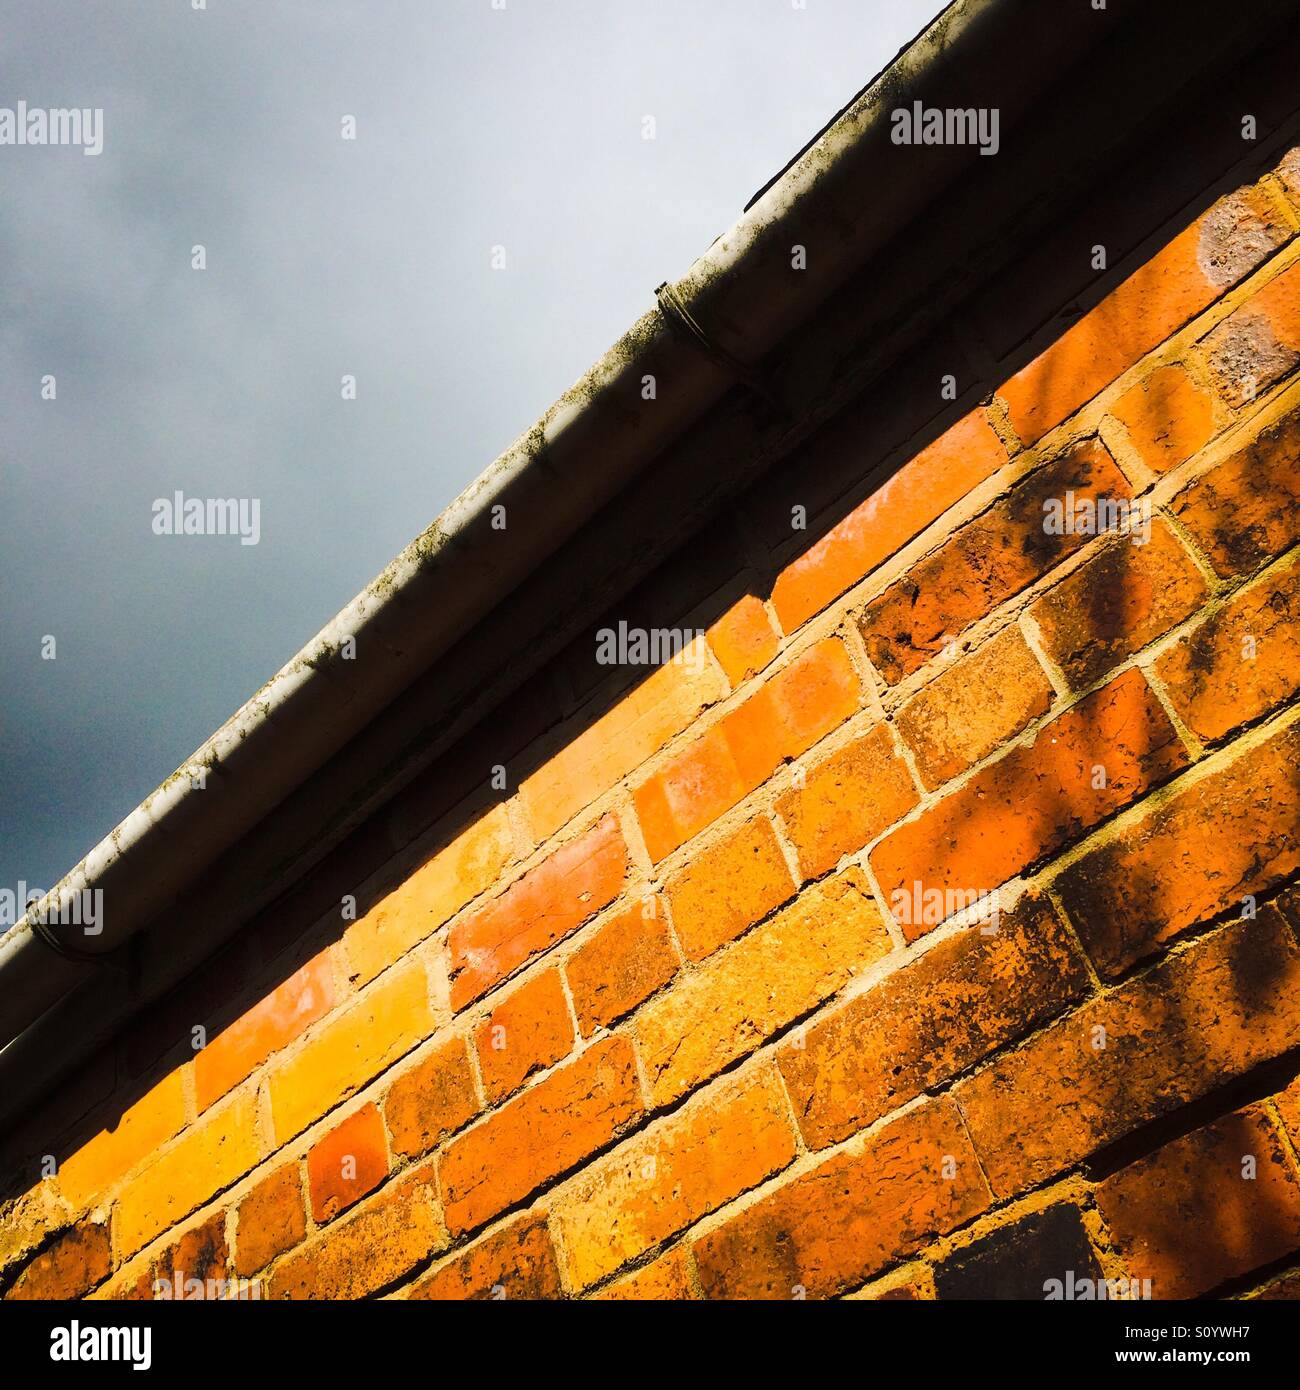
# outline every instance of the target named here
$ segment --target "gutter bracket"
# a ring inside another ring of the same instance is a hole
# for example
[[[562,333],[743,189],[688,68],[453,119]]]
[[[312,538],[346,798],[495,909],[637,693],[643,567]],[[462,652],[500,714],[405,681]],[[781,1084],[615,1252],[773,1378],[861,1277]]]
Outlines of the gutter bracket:
[[[60,940],[47,922],[38,919],[29,922],[30,928],[35,936],[52,952],[68,960],[82,964],[101,966],[129,973],[129,966],[121,963],[116,958],[120,952],[114,951],[98,953],[84,951],[68,945]]]
[[[658,308],[671,330],[680,338],[694,346],[714,363],[762,399],[778,413],[782,413],[780,405],[767,379],[759,370],[740,361],[711,339],[691,313],[689,307],[666,280],[654,290]]]

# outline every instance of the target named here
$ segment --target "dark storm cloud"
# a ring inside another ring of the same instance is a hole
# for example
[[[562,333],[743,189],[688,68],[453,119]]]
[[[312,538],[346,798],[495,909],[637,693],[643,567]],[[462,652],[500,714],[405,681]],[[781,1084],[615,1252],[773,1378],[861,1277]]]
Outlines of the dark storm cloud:
[[[129,5],[7,1],[0,36],[0,106],[103,108],[103,154],[86,158],[78,148],[0,148],[0,508],[6,539],[0,599],[0,883],[49,886],[206,737],[592,362],[651,301],[653,285],[681,274],[757,190],[940,6],[937,1],[807,0],[563,0],[377,0],[364,4],[254,0],[139,0]],[[188,495],[261,499],[261,544],[221,536],[159,537],[150,529],[154,498]],[[340,400],[342,375],[357,377],[357,400]],[[40,399],[45,374],[57,377],[57,400]],[[191,269],[193,245],[206,247],[207,270]],[[343,116],[356,116],[357,140],[341,139]],[[506,247],[507,270],[489,267],[495,245]],[[43,637],[56,638],[56,660],[41,660]],[[644,115],[656,117],[656,140],[641,138]]]

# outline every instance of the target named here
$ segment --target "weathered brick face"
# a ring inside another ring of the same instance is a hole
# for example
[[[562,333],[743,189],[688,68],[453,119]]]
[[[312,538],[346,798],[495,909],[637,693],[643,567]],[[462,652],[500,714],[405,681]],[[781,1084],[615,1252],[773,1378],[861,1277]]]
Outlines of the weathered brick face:
[[[62,1130],[39,1112],[7,1143],[0,1282],[5,1297],[149,1297],[160,1277],[253,1280],[270,1297],[562,1298],[1057,1297],[1086,1283],[1171,1297],[1300,1291],[1300,702],[1300,182],[1296,155],[1179,225],[1056,339],[1015,360],[882,468],[865,438],[853,487],[782,535],[771,485],[740,499],[750,544],[695,557],[688,542],[665,563],[661,623],[698,632],[685,657],[610,692],[586,676],[592,653],[571,650],[500,715],[500,742],[479,730],[454,753],[478,791],[451,811],[421,782],[365,842],[382,845],[399,818],[410,849],[361,869],[341,850],[322,879],[364,904],[358,915],[300,889],[246,927],[227,971],[162,1002],[122,1040],[114,1095]],[[499,761],[512,791],[486,791]]]

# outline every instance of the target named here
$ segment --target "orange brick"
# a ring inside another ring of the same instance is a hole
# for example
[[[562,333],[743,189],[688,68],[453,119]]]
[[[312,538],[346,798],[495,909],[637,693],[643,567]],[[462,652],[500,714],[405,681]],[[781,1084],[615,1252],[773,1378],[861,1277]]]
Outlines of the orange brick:
[[[525,1214],[455,1254],[409,1290],[408,1298],[447,1301],[476,1300],[556,1300],[564,1297],[555,1252],[544,1216]]]
[[[897,753],[889,729],[882,725],[834,752],[807,772],[803,787],[794,787],[775,803],[805,879],[818,877],[835,867],[842,855],[857,851],[916,805],[918,798],[908,767]]]
[[[109,1225],[86,1221],[69,1229],[25,1268],[5,1295],[9,1300],[66,1300],[79,1298],[108,1276],[111,1265]]]
[[[1253,441],[1182,490],[1170,503],[1173,513],[1205,550],[1218,574],[1227,577],[1248,573],[1289,547],[1300,533],[1300,473],[1294,463],[1300,452],[1300,409],[1274,422]]]
[[[1091,850],[1062,873],[1057,884],[1064,903],[1100,973],[1114,977],[1183,930],[1229,910],[1242,911],[1245,894],[1260,897],[1300,869],[1300,792],[1293,771],[1300,762],[1300,725],[1294,723],[1202,779],[1180,788],[1110,842]]]
[[[1300,1185],[1277,1131],[1260,1106],[1250,1106],[1167,1144],[1100,1183],[1095,1198],[1116,1249],[1132,1278],[1152,1280],[1152,1296],[1159,1299],[1185,1299],[1204,1295],[1227,1280],[1243,1275],[1300,1249]]]
[[[671,940],[662,900],[650,897],[608,920],[574,953],[565,967],[582,1035],[589,1036],[601,1026],[608,1026],[634,1009],[677,974],[678,957]]]
[[[1047,900],[1026,898],[1000,920],[991,935],[976,927],[963,928],[832,1013],[819,1017],[780,1051],[779,1061],[804,1139],[813,1148],[822,1148],[851,1134],[924,1092],[944,1083],[995,1050],[1053,1017],[1088,989],[1088,973],[1069,936]]]
[[[474,1229],[599,1149],[643,1113],[633,1053],[626,1039],[616,1036],[601,1040],[454,1140],[443,1151],[439,1173],[448,1226],[455,1234]]]
[[[860,970],[889,951],[892,945],[869,887],[859,870],[851,869],[836,878],[812,887],[788,908],[698,969],[645,1007],[634,1022],[637,1043],[654,1103],[664,1106],[706,1080],[843,987]]]
[[[394,1153],[411,1158],[422,1156],[438,1144],[443,1137],[461,1128],[479,1112],[479,1105],[465,1038],[452,1038],[396,1078],[384,1098],[383,1107]]]
[[[557,1195],[551,1206],[551,1221],[557,1232],[570,1288],[581,1290],[606,1277],[785,1167],[795,1158],[796,1148],[787,1105],[774,1071],[768,1068],[705,1093],[685,1107],[589,1166]]]
[[[319,1224],[326,1223],[380,1185],[388,1175],[389,1167],[385,1134],[378,1107],[371,1102],[352,1114],[312,1147],[307,1154],[307,1172],[313,1219]]]
[[[403,957],[453,915],[496,882],[513,853],[513,841],[506,807],[499,804],[451,841],[405,881],[347,929],[344,939],[351,971],[359,988]]]
[[[651,858],[657,862],[693,836],[768,778],[784,760],[794,758],[858,710],[862,688],[843,643],[832,637],[819,642],[769,678],[755,693],[635,790],[634,802]]]
[[[427,981],[421,961],[415,958],[396,968],[390,975],[372,985],[342,1011],[323,1022],[298,1050],[271,1065],[267,1082],[277,1143],[284,1143],[357,1090],[432,1033],[434,1021],[428,998]]]
[[[758,816],[697,855],[667,882],[675,930],[687,958],[701,960],[722,944],[738,936],[793,894],[796,885],[767,818]]]
[[[226,1237],[226,1212],[220,1211],[186,1233],[157,1258],[156,1280],[172,1283],[173,1297],[196,1299],[207,1294],[206,1285],[208,1280],[225,1280],[229,1278],[229,1253]],[[200,1290],[191,1280],[204,1287]]]
[[[255,1097],[246,1091],[203,1117],[167,1149],[160,1153],[123,1188],[115,1208],[115,1244],[120,1253],[129,1257],[163,1231],[178,1223],[203,1203],[253,1168],[261,1156],[258,1134]]]
[[[1196,610],[1207,597],[1207,588],[1189,553],[1165,524],[1156,521],[1145,544],[1138,544],[1130,537],[1112,539],[1078,569],[1033,604],[1029,611],[1041,631],[1044,650],[1061,667],[1075,689],[1091,685],[1115,664],[1145,646]]]
[[[1296,1078],[1289,1087],[1271,1098],[1277,1109],[1280,1120],[1294,1147],[1300,1147],[1300,1078]]]
[[[1001,1198],[1053,1176],[1134,1130],[1300,1043],[1300,948],[1281,917],[1270,906],[1255,921],[1233,924],[1157,966],[1153,971],[1087,1003],[959,1084],[954,1091],[993,1191]]]
[[[953,663],[899,709],[896,720],[901,735],[914,754],[923,783],[932,790],[982,760],[1051,707],[1054,689],[1017,627],[1012,624],[972,653]]]
[[[866,606],[859,624],[869,658],[890,686],[925,664],[977,620],[1030,585],[1090,539],[1078,533],[1048,533],[1046,503],[1067,499],[1129,498],[1130,486],[1101,443],[1092,440],[1022,479],[1008,495],[952,535],[937,552],[917,564]]]
[[[1265,391],[1300,364],[1300,269],[1292,266],[1259,290],[1207,335],[1202,343],[1211,371],[1221,392],[1234,405],[1244,404]]]
[[[1159,659],[1155,669],[1180,717],[1206,744],[1215,744],[1247,723],[1252,722],[1293,698],[1300,687],[1300,567],[1294,558],[1276,572],[1234,597],[1221,611],[1206,618]]]
[[[871,1275],[975,1217],[990,1205],[990,1194],[955,1107],[944,1099],[895,1119],[883,1129],[792,1178],[697,1241],[693,1247],[705,1297],[733,1299],[785,1299],[831,1296],[861,1283]]]
[[[717,671],[704,658],[704,639],[699,639],[676,660],[653,671],[607,713],[566,740],[564,746],[521,785],[521,797],[533,832],[539,843],[596,800],[693,722],[702,710],[725,694],[726,687]]]
[[[640,1269],[608,1285],[593,1295],[594,1299],[605,1301],[674,1301],[693,1300],[697,1298],[691,1276],[690,1257],[686,1245],[678,1245]]]
[[[553,968],[512,989],[476,1028],[475,1041],[484,1088],[490,1102],[499,1101],[516,1090],[526,1079],[566,1056],[574,1048],[574,1029],[558,971]]]
[[[751,594],[740,599],[709,629],[708,640],[733,689],[758,673],[774,659],[780,648],[780,641],[762,600]]]
[[[1110,412],[1124,424],[1134,447],[1145,464],[1156,473],[1168,471],[1192,456],[1212,438],[1215,432],[1213,400],[1197,386],[1180,365],[1170,365],[1155,369],[1121,396]]]
[[[1079,408],[1248,273],[1288,239],[1291,233],[1265,191],[1257,187],[1237,191],[1220,201],[1137,270],[998,390],[1014,428],[1024,443],[1032,443]]]
[[[886,837],[871,854],[871,864],[887,898],[988,892],[1082,836],[1089,828],[1145,793],[1187,763],[1187,756],[1169,720],[1138,670],[1126,672],[1041,729],[1032,743],[1015,747],[1004,758],[986,767],[948,797]],[[901,923],[909,941],[936,924],[930,921]],[[1097,765],[1105,768],[1105,787],[1095,787]]]
[[[152,1301],[155,1295],[155,1286],[152,1266],[147,1263],[140,1267],[121,1271],[90,1296],[96,1300],[123,1301]]]
[[[866,576],[1005,463],[1007,452],[980,409],[966,416],[881,483],[872,494],[820,540],[781,572],[773,589],[772,600],[782,626],[788,634]]]
[[[59,1172],[59,1191],[75,1212],[80,1212],[103,1196],[134,1168],[180,1131],[186,1122],[185,1075],[183,1068],[177,1068],[154,1085],[107,1128],[94,1136],[62,1162]]]
[[[203,1048],[195,1057],[194,1068],[198,1108],[202,1112],[251,1074],[257,1066],[301,1034],[313,1023],[327,1014],[339,1000],[333,978],[331,952],[325,951],[316,956]]]
[[[438,1209],[435,1185],[427,1166],[391,1183],[378,1195],[280,1262],[270,1277],[269,1296],[278,1299],[358,1299],[390,1287],[447,1244]]]
[[[569,934],[619,895],[628,868],[627,852],[616,817],[608,814],[587,832],[562,846],[536,867],[517,880],[502,894],[452,925],[449,940],[452,1005],[457,1010],[476,1000],[526,961]]]
[[[236,1230],[235,1271],[238,1277],[249,1278],[302,1240],[306,1231],[306,1215],[298,1163],[294,1160],[268,1173],[240,1202],[237,1209]]]

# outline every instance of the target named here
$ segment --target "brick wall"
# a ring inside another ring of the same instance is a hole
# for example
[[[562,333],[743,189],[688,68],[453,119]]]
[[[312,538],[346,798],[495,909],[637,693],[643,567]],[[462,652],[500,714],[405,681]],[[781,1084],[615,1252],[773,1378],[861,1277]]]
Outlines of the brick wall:
[[[879,458],[869,410],[847,411],[611,615],[703,631],[686,656],[649,674],[600,667],[589,633],[32,1117],[9,1137],[0,1266],[5,1296],[150,1297],[156,1279],[255,1279],[265,1297],[1043,1297],[1049,1281],[1148,1280],[1154,1297],[1300,1295],[1300,707],[1300,467],[1300,152],[1172,228],[1090,308],[994,385]],[[1133,503],[1139,534],[1044,524],[1065,499]]]

